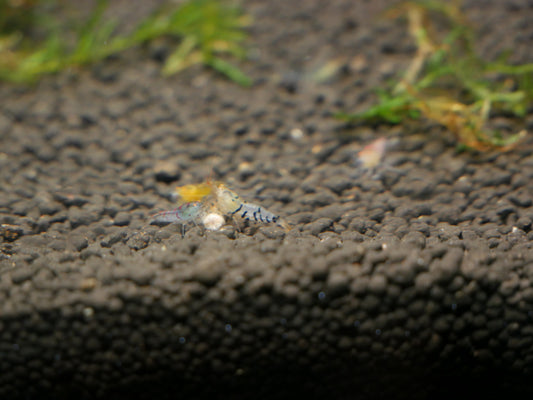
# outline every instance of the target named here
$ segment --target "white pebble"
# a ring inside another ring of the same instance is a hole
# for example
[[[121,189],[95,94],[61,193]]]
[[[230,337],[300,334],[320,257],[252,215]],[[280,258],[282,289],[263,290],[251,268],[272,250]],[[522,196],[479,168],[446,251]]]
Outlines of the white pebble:
[[[214,231],[218,230],[224,225],[225,221],[224,217],[222,215],[214,213],[211,213],[204,216],[202,222],[206,229]]]
[[[85,317],[89,319],[93,317],[94,315],[94,309],[90,307],[87,307],[83,309],[83,313]]]
[[[299,140],[303,138],[304,134],[302,130],[298,128],[294,128],[290,130],[290,135],[293,140]]]

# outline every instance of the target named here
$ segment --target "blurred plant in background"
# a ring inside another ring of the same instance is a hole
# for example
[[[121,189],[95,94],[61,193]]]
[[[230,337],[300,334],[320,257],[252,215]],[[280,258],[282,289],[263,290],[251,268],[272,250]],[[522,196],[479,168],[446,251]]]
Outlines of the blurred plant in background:
[[[484,61],[475,52],[474,35],[467,20],[460,10],[460,1],[444,2],[427,0],[403,2],[389,10],[389,16],[395,18],[402,17],[407,19],[409,32],[417,44],[417,52],[401,79],[388,87],[377,91],[378,103],[364,111],[352,114],[340,113],[336,117],[349,121],[369,122],[373,121],[397,124],[407,119],[416,119],[422,117],[435,121],[449,129],[456,137],[460,146],[478,150],[503,149],[511,147],[526,134],[525,130],[505,136],[500,132],[489,132],[485,125],[493,114],[524,117],[528,108],[533,106],[533,64],[517,65],[507,65],[508,54],[493,62]],[[439,36],[436,22],[444,33]]]
[[[140,45],[161,37],[170,37],[179,39],[179,45],[167,58],[162,70],[165,75],[170,75],[196,64],[206,65],[218,71],[239,84],[248,86],[252,81],[238,68],[226,60],[226,55],[242,58],[246,55],[242,42],[248,37],[244,28],[250,24],[250,17],[244,14],[238,6],[227,0],[190,0],[179,5],[167,4],[152,15],[144,19],[128,34],[116,34],[116,22],[105,18],[104,13],[108,7],[107,0],[97,0],[91,14],[84,21],[60,21],[54,17],[61,0],[0,0],[0,79],[18,83],[32,83],[44,74],[54,73],[65,69],[95,62],[132,47]]]

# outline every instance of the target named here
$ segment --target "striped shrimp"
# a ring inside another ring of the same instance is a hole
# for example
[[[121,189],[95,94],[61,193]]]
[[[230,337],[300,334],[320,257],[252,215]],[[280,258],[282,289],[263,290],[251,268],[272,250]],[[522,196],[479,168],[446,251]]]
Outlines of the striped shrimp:
[[[208,230],[219,230],[224,224],[227,217],[233,217],[237,216],[246,221],[251,220],[262,223],[272,223],[277,224],[288,230],[289,226],[277,215],[263,208],[257,204],[244,202],[237,193],[227,187],[224,183],[207,181],[203,183],[185,185],[176,188],[176,193],[181,205],[173,210],[165,211],[155,214],[152,218],[152,222],[177,222],[182,224],[182,231],[184,234],[184,226],[189,220],[195,223],[199,222]]]
[[[267,210],[258,204],[243,202],[239,195],[222,184],[217,185],[216,198],[216,205],[218,210],[227,215],[234,216],[238,216],[245,221],[254,220],[252,221],[263,223],[271,223],[278,224],[288,231],[289,227],[286,222],[281,219],[280,216],[273,213]]]
[[[249,221],[252,220],[256,222],[267,223],[271,223],[278,224],[287,230],[289,227],[279,216],[267,210],[259,205],[252,203],[241,203],[238,208],[234,210],[231,214],[231,216],[237,215],[245,221]]]
[[[190,221],[194,221],[200,216],[202,205],[199,201],[193,202],[185,203],[173,210],[163,211],[156,214],[152,216],[152,222],[177,222],[181,223],[182,227],[182,237],[185,233],[185,224]]]

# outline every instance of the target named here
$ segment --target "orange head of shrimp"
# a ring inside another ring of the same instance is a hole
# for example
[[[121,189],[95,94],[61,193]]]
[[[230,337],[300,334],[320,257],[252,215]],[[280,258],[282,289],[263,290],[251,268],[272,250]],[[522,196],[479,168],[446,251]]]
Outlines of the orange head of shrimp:
[[[184,204],[194,202],[200,202],[202,201],[213,192],[213,185],[207,182],[203,183],[197,184],[191,184],[180,186],[176,188],[176,194],[178,195],[179,203]]]

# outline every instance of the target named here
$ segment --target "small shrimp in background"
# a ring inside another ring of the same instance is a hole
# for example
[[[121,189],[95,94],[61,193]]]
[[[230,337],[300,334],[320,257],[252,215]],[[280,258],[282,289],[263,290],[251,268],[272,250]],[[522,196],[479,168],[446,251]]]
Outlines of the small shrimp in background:
[[[389,144],[387,139],[384,136],[373,141],[365,146],[358,152],[356,160],[356,165],[361,168],[365,170],[375,170],[382,162],[385,156],[386,151]]]
[[[365,146],[357,153],[355,160],[355,172],[352,178],[359,178],[366,177],[372,179],[378,179],[382,178],[384,173],[388,171],[394,171],[401,174],[401,171],[393,167],[393,158],[387,155],[389,151],[395,148],[399,143],[398,139],[392,139],[381,137],[376,139]]]

